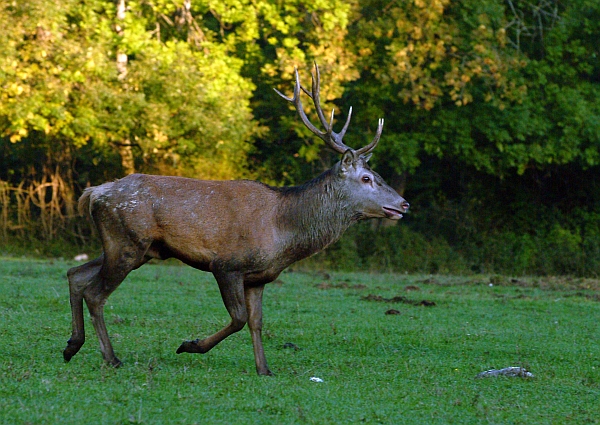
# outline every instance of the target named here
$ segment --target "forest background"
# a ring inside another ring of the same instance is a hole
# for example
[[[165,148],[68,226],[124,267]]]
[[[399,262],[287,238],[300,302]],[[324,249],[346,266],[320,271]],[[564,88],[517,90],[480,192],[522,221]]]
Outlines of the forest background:
[[[386,118],[383,136],[371,162],[376,170],[412,204],[411,211],[399,225],[389,226],[383,221],[353,227],[340,242],[312,260],[318,266],[340,269],[438,273],[562,274],[597,277],[600,271],[600,4],[597,0],[353,0],[62,0],[0,0],[0,251],[6,254],[29,252],[37,255],[64,256],[98,245],[87,220],[76,215],[76,199],[85,187],[118,178],[135,171],[213,179],[251,178],[275,185],[300,184],[328,168],[338,159],[302,126],[293,110],[272,89],[291,94],[296,66],[307,85],[314,62],[321,68],[323,107],[343,121],[351,105],[355,113],[345,143],[358,148],[373,138],[378,117]]]

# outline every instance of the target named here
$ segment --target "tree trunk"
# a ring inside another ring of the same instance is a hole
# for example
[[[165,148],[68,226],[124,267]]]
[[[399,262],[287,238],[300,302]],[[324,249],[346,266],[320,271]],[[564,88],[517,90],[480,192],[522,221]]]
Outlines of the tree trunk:
[[[129,140],[126,140],[124,143],[119,145],[119,153],[121,157],[121,163],[124,171],[127,175],[135,173],[135,168],[134,157],[133,153],[132,146]]]

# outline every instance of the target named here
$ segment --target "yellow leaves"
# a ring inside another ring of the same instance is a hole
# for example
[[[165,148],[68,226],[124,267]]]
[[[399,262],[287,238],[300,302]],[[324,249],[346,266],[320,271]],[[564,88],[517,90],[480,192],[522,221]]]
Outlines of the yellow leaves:
[[[24,90],[23,86],[20,85],[16,83],[12,83],[9,87],[8,89],[8,93],[9,95],[14,97],[18,96],[22,94]]]
[[[426,10],[433,14],[440,15],[442,14],[446,5],[449,4],[449,0],[414,0],[414,5],[418,8]]]
[[[408,60],[408,53],[409,53],[407,48],[402,48],[397,51],[394,56],[397,61],[401,61]]]
[[[287,37],[282,40],[282,45],[287,48],[292,48],[298,45],[299,44],[299,40],[294,37]]]
[[[81,71],[78,70],[73,73],[73,80],[79,82],[83,82],[85,81],[85,77],[84,76],[81,72]]]
[[[506,45],[507,39],[506,35],[506,31],[503,27],[496,32],[496,40],[501,47],[503,47]]]
[[[415,68],[411,68],[408,74],[410,82],[414,82],[423,77],[423,74],[422,69],[421,69],[417,67],[413,67]]]
[[[450,5],[450,0],[434,0],[432,6],[432,7],[436,12],[437,13],[441,15],[444,11],[445,5],[446,7],[449,3]]]
[[[359,49],[358,54],[363,57],[369,56],[372,55],[373,52],[371,48],[365,47]]]
[[[27,129],[23,128],[19,128],[15,133],[11,135],[9,139],[11,143],[16,143],[22,139],[22,138],[27,136],[29,134],[28,133]]]
[[[278,75],[279,69],[275,66],[272,64],[268,63],[263,66],[261,70],[263,74],[270,77],[274,77]]]
[[[155,142],[160,146],[165,145],[169,140],[169,139],[168,135],[161,130],[156,124],[152,124],[152,134],[149,135],[151,139]],[[156,152],[157,152],[157,148],[154,148]]]
[[[445,41],[441,40],[436,43],[434,52],[437,57],[442,57],[446,55],[446,45]]]
[[[416,26],[413,29],[413,38],[416,40],[418,40],[422,38],[423,34],[422,30],[420,27]]]
[[[473,87],[482,87],[490,93],[482,95],[485,101],[494,103],[499,107],[506,107],[498,99],[517,100],[522,97],[517,86],[511,84],[509,75],[512,69],[521,66],[511,53],[503,51],[506,31],[495,30],[489,17],[485,13],[477,16],[477,26],[473,28],[454,20],[445,12],[445,8],[450,4],[450,0],[414,0],[410,2],[403,2],[390,9],[390,21],[394,23],[396,32],[391,44],[388,48],[392,61],[386,76],[403,87],[399,94],[405,102],[413,102],[418,108],[429,109],[440,103],[443,96],[448,96],[455,105],[464,106],[474,102]]]
[[[481,44],[476,44],[473,48],[474,51],[478,53],[482,54],[486,52],[486,47]]]

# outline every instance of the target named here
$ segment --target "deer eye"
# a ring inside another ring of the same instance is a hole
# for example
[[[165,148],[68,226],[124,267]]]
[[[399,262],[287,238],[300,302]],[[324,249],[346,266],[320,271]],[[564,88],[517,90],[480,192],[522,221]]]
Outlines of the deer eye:
[[[371,182],[371,178],[368,176],[366,175],[362,177],[361,180],[364,183],[369,183]]]

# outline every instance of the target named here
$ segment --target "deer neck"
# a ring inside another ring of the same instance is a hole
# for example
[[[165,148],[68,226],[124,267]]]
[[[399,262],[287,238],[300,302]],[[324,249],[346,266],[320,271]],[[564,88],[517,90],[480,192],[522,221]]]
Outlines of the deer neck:
[[[321,250],[339,239],[347,228],[357,220],[340,187],[340,183],[335,177],[335,167],[301,186],[285,188],[281,189],[281,202],[278,214],[278,225],[285,253],[294,261],[307,257]]]

